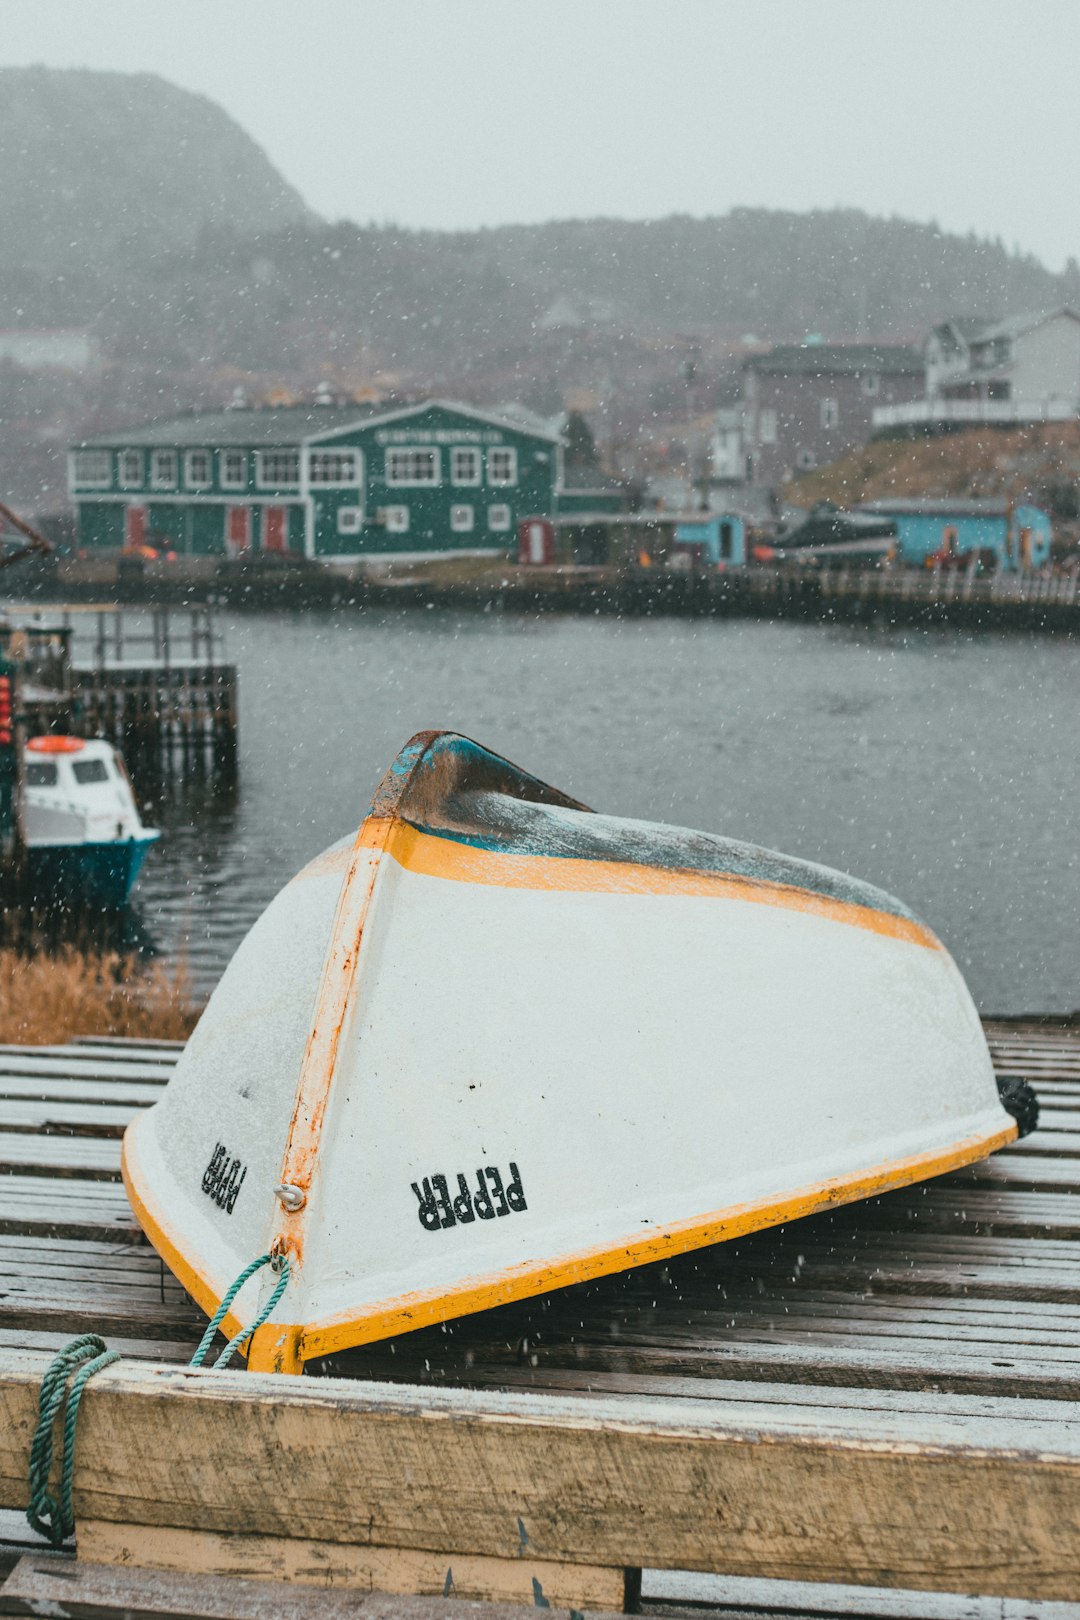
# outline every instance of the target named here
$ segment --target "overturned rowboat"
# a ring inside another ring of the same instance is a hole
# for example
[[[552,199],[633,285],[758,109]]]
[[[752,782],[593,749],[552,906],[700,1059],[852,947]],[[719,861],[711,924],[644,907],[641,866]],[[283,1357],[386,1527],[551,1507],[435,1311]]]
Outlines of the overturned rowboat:
[[[288,1277],[283,1291],[265,1268],[243,1286],[223,1324],[233,1334],[281,1295],[249,1346],[249,1366],[295,1372],[314,1357],[700,1247],[948,1171],[985,1157],[1030,1124],[1023,1088],[1003,1106],[975,1007],[952,960],[934,935],[889,895],[841,874],[716,836],[600,815],[454,733],[420,733],[393,762],[358,833],[311,862],[275,899],[236,952],[160,1101],[127,1129],[122,1157],[126,1187],[142,1227],[171,1269],[209,1313],[247,1263],[267,1252]]]

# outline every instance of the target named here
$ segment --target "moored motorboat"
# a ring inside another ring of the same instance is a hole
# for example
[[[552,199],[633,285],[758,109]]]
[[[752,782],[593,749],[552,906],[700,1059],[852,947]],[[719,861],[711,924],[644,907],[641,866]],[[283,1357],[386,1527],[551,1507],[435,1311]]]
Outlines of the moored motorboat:
[[[601,815],[454,733],[421,733],[393,762],[358,833],[319,856],[276,897],[234,956],[160,1101],[129,1126],[122,1153],[125,1184],[144,1231],[187,1289],[211,1312],[249,1262],[269,1254],[279,1285],[265,1267],[243,1285],[224,1323],[233,1332],[270,1310],[250,1346],[249,1365],[295,1371],[316,1356],[721,1241],[970,1164],[1016,1138],[1019,1126],[1000,1099],[980,1021],[957,968],[937,938],[892,896],[842,874],[714,835]]]
[[[29,886],[37,898],[90,904],[117,910],[126,903],[149,849],[161,832],[143,825],[122,757],[107,741],[49,734],[28,740],[23,761],[23,829]]]

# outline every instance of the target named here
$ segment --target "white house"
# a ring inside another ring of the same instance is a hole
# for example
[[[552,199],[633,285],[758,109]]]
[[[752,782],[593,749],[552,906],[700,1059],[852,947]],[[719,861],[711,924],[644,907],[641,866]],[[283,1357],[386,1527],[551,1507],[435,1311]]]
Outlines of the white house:
[[[745,476],[741,406],[729,406],[716,409],[709,450],[712,479],[724,482],[741,482]]]
[[[1069,419],[1080,413],[1080,312],[1063,307],[993,320],[962,317],[942,322],[931,331],[924,346],[925,398],[873,411],[874,431],[909,425],[943,426],[968,422],[1020,422]]]
[[[20,328],[0,331],[0,361],[6,361],[30,371],[54,369],[76,371],[88,370],[96,365],[100,358],[96,339],[85,329],[58,328],[54,329]]]

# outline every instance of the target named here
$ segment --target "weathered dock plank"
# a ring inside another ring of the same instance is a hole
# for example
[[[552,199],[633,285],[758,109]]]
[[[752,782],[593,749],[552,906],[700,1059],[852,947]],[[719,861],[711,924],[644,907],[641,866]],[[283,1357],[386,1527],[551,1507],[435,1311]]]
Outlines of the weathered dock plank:
[[[351,1570],[358,1590],[389,1575],[429,1590],[441,1558],[489,1560],[492,1582],[521,1551],[504,1539],[506,1504],[519,1505],[532,1559],[617,1582],[639,1564],[726,1574],[1063,1599],[1080,1588],[1080,1440],[1080,1027],[995,1024],[989,1027],[997,1069],[1033,1078],[1045,1108],[1035,1137],[969,1170],[732,1244],[348,1353],[287,1384],[288,1415],[253,1376],[181,1373],[205,1320],[143,1242],[119,1186],[119,1136],[126,1120],[158,1095],[179,1048],[85,1042],[34,1054],[0,1051],[0,1415],[20,1416],[35,1376],[17,1349],[38,1350],[37,1368],[75,1331],[101,1331],[134,1359],[117,1370],[134,1384],[91,1386],[84,1415],[109,1412],[109,1390],[139,1414],[126,1452],[107,1415],[82,1426],[77,1506],[99,1557],[151,1557],[167,1525],[174,1562],[211,1570],[267,1570],[279,1528],[241,1495],[229,1511],[215,1484],[208,1518],[197,1514],[207,1464],[239,1428],[255,1459],[272,1454],[266,1489],[274,1493],[297,1427],[318,1451],[333,1432],[344,1449],[313,1463],[308,1487],[326,1518],[290,1519],[290,1549],[273,1567],[295,1580]],[[597,1528],[610,1468],[631,1470],[610,1524]],[[150,1507],[123,1477],[142,1444],[148,1445]],[[483,1544],[472,1536],[485,1499],[500,1533]],[[421,1457],[417,1505],[407,1507],[403,1479]],[[9,1498],[25,1489],[11,1459],[0,1470]],[[323,1481],[332,1464],[342,1470],[341,1501]],[[298,1479],[310,1465],[302,1445],[288,1464]],[[158,1487],[167,1460],[182,1484]],[[348,1391],[345,1429],[330,1420]],[[359,1525],[377,1496],[383,1518]],[[96,1488],[81,1470],[107,1468]]]

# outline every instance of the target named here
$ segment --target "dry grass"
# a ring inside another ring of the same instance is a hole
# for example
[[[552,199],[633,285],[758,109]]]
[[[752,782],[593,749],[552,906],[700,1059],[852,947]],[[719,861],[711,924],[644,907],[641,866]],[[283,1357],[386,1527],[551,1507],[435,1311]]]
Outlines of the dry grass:
[[[157,964],[147,967],[133,958],[114,953],[91,955],[68,948],[56,954],[25,954],[6,947],[0,950],[0,1043],[35,1045],[62,1044],[76,1035],[105,1035],[149,1039],[186,1039],[196,1023],[200,1009],[193,1003],[183,964],[171,970]]]
[[[1017,428],[971,430],[916,440],[888,439],[875,440],[830,465],[795,479],[785,490],[786,499],[805,507],[818,500],[832,500],[845,507],[869,500],[900,497],[984,497],[1045,502],[1049,484],[1076,481],[1080,471],[1080,424],[1072,422]]]

